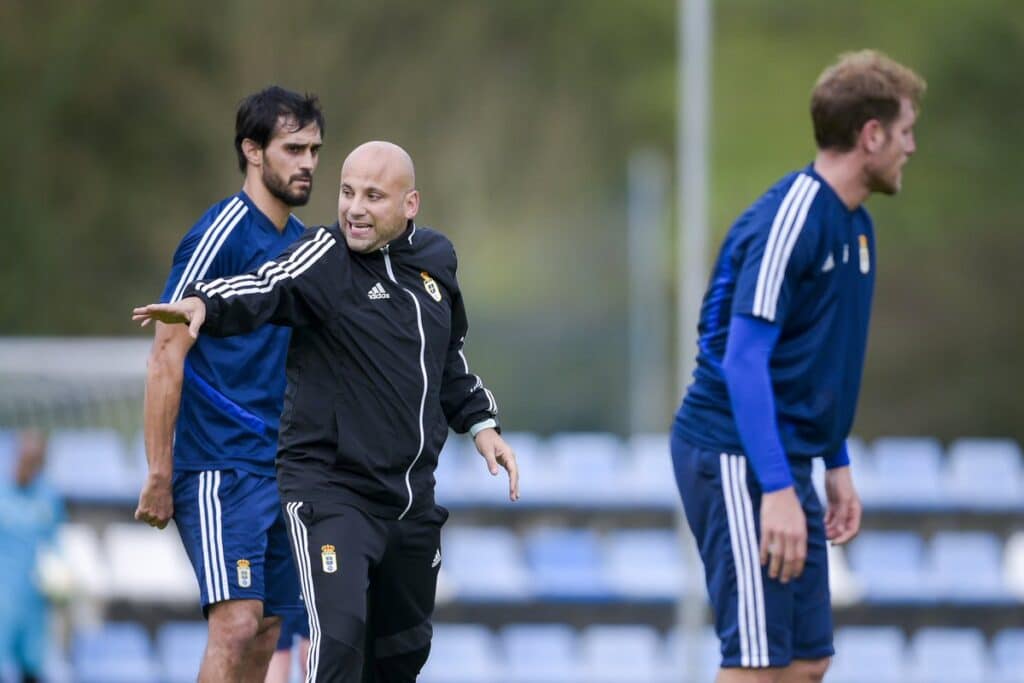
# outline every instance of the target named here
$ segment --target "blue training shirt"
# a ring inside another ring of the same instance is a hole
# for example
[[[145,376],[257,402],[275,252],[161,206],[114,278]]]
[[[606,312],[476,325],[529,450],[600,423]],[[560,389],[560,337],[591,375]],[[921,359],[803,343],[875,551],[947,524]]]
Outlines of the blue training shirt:
[[[175,431],[174,466],[176,472],[236,468],[273,477],[279,424],[285,386],[285,364],[291,329],[267,324],[250,334],[221,338],[201,334],[186,357],[181,402]],[[303,233],[304,225],[292,215],[281,233],[243,191],[212,206],[183,238],[176,252],[161,302],[179,301],[189,282],[248,273],[280,254]]]
[[[850,211],[812,165],[782,178],[737,219],[725,238],[702,306],[696,371],[676,417],[676,429],[685,440],[706,448],[731,452],[743,452],[722,368],[732,316],[751,316],[779,327],[779,337],[770,358],[770,377],[781,441],[788,458],[828,457],[840,452],[852,426],[862,375],[875,274],[875,245],[871,217],[863,207]]]

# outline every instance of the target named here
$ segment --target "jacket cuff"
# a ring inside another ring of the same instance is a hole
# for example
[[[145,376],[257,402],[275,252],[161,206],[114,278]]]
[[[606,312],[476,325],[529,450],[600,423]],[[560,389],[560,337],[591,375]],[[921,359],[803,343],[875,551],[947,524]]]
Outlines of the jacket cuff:
[[[482,431],[489,428],[495,428],[500,434],[500,427],[496,419],[492,418],[489,418],[484,420],[477,422],[471,426],[468,431],[472,438],[474,438]]]

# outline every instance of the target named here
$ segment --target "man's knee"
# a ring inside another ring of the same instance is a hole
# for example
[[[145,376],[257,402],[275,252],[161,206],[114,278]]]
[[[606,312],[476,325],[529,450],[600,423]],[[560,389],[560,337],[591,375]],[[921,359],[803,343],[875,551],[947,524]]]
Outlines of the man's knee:
[[[249,647],[255,640],[260,632],[262,617],[262,603],[254,600],[231,600],[212,605],[209,610],[209,640],[211,645],[240,652]]]
[[[254,648],[261,651],[272,652],[276,647],[280,634],[282,619],[278,616],[267,616],[262,619],[254,639]]]
[[[782,679],[783,683],[820,683],[823,679],[830,665],[831,658],[827,657],[821,659],[811,660],[793,660],[790,665],[786,668],[785,673]]]

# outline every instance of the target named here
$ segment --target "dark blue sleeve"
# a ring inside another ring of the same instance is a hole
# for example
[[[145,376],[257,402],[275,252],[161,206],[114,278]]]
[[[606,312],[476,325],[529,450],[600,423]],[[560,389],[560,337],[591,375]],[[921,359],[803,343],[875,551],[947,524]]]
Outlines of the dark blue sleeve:
[[[834,454],[823,458],[826,468],[831,469],[850,465],[850,460],[846,441],[844,440],[839,450]]]
[[[781,331],[781,327],[747,315],[735,315],[731,319],[726,350],[722,366],[738,431],[748,459],[764,492],[772,492],[794,484],[779,432],[775,410],[775,404],[769,369],[771,355]]]

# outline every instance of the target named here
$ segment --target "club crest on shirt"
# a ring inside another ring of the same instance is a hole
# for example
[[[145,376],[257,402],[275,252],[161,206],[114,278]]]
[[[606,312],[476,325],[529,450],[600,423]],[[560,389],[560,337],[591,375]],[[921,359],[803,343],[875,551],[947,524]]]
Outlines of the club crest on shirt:
[[[326,544],[321,547],[322,570],[328,574],[335,573],[338,569],[337,557],[334,545]]]
[[[251,586],[252,580],[250,562],[246,559],[239,559],[236,563],[237,577],[238,585],[242,588],[247,588]]]
[[[859,236],[859,269],[862,274],[867,274],[870,270],[870,257],[868,245],[868,241],[866,235],[861,234]]]
[[[421,276],[424,282],[425,289],[436,302],[441,302],[441,291],[435,280],[434,280],[427,271],[421,272]]]

